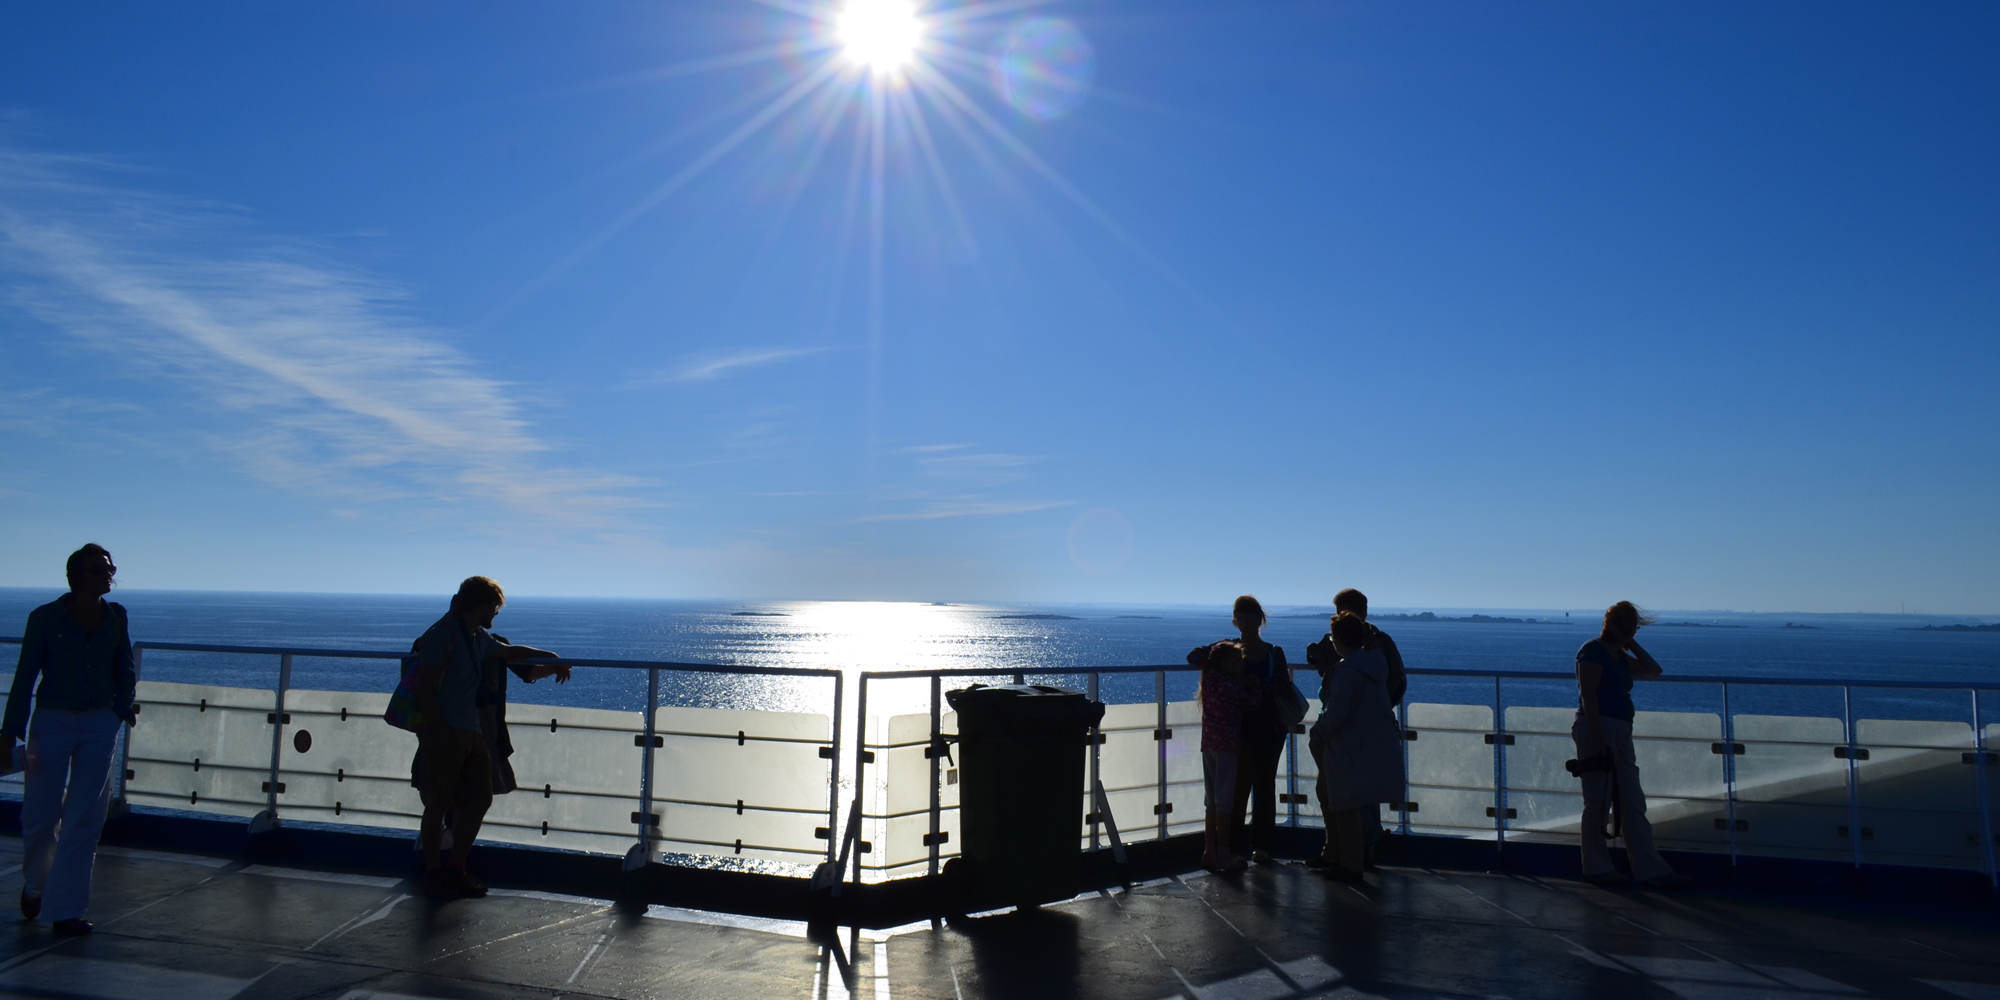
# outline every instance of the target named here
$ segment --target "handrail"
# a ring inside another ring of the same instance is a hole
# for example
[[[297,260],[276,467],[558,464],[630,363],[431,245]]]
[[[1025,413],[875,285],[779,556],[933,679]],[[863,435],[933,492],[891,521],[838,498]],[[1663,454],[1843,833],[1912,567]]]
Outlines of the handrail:
[[[240,646],[174,643],[143,641],[133,643],[133,649],[208,652],[255,655],[283,655],[308,656],[326,658],[358,658],[401,659],[409,657],[409,652],[397,652],[362,650],[333,650],[270,646]]]
[[[1971,689],[2000,690],[2000,680],[1972,682],[1863,680],[1828,678],[1737,677],[1716,675],[1666,675],[1656,678],[1634,678],[1654,683],[1720,684],[1743,684],[1769,686],[1838,687],[1962,691]],[[863,675],[872,680],[884,680],[1007,675],[1025,673],[1044,675],[1095,674],[1141,674],[1162,671],[1185,671],[1199,669],[1189,663],[1153,665],[1052,667],[1025,669],[1016,667],[923,669],[864,671]],[[1566,671],[1494,670],[1438,668],[1406,668],[1406,674],[1416,676],[1459,677],[1469,679],[1523,679],[1575,681],[1575,673]],[[1302,663],[1288,664],[1295,670],[1312,668]]]
[[[1972,689],[2000,691],[2000,681],[1908,681],[1813,677],[1806,678],[1671,674],[1642,680],[1658,683],[1668,683],[1963,691]],[[863,671],[869,679],[881,680],[1008,675],[1026,672],[1044,675],[1091,674],[1141,674],[1159,671],[1185,671],[1199,668],[1185,663],[1173,664],[1074,666],[1033,668],[1005,667],[978,667]],[[586,666],[621,669],[665,669],[694,672],[793,676],[833,676],[844,672],[833,669],[664,661],[557,657],[517,661],[525,664]],[[407,659],[409,652],[362,650],[336,650],[275,646],[240,646],[137,641],[133,648],[161,650],[342,658]],[[1493,679],[1575,680],[1572,671],[1492,670],[1413,667],[1406,670],[1407,675]],[[0,644],[20,644],[21,637],[0,636]],[[1295,670],[1306,664],[1290,664]]]

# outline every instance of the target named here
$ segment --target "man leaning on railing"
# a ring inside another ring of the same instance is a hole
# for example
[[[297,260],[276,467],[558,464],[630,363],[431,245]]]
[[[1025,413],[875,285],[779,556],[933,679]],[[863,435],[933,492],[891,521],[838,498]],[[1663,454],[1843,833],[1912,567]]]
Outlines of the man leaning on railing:
[[[503,661],[556,657],[555,652],[499,641],[488,632],[505,600],[500,584],[485,576],[472,576],[463,581],[447,613],[417,641],[415,693],[426,726],[419,735],[424,807],[419,833],[426,867],[425,893],[436,899],[485,896],[487,887],[467,873],[464,865],[493,797],[493,759],[482,728],[478,700],[484,661],[491,658]],[[448,864],[440,855],[445,812],[453,812],[452,841]],[[566,681],[570,668],[538,665],[524,679],[531,680],[553,674]]]

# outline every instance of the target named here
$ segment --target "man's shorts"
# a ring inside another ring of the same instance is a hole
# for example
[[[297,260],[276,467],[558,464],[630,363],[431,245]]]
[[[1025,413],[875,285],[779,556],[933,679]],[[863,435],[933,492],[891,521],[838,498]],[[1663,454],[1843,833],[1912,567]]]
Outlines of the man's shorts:
[[[462,804],[481,801],[490,802],[492,795],[492,763],[486,742],[481,733],[446,727],[441,730],[428,730],[420,738],[426,773],[422,792],[424,801]]]

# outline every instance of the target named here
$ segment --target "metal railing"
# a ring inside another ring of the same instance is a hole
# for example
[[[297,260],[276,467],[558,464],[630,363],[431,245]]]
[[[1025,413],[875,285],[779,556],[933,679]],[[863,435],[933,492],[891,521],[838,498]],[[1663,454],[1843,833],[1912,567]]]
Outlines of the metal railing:
[[[1990,768],[2000,765],[1989,748],[1983,702],[2000,685],[1669,675],[1648,684],[1715,686],[1720,692],[1713,734],[1639,737],[1640,744],[1681,744],[1676,750],[1702,749],[1720,757],[1720,791],[1712,800],[1683,794],[1685,802],[1715,806],[1732,866],[1741,856],[1771,852],[1752,850],[1738,836],[1748,829],[1739,811],[1769,804],[1743,801],[1738,759],[1748,752],[1732,707],[1732,694],[1744,688],[1838,690],[1842,704],[1838,742],[1773,738],[1746,740],[1761,749],[1826,750],[1843,762],[1846,824],[1839,828],[1855,868],[1867,863],[1864,841],[1873,835],[1864,824],[1864,764],[1871,750],[1917,754],[1958,753],[1956,745],[1878,740],[1864,746],[1855,712],[1855,692],[1873,690],[1963,694],[1970,724],[1962,763],[1972,767],[1976,792],[1968,810],[1977,814],[1978,867],[1999,892]],[[1491,794],[1484,830],[1502,852],[1511,838],[1536,837],[1536,831],[1514,826],[1518,811],[1511,795],[1563,795],[1581,799],[1578,787],[1546,788],[1522,785],[1508,770],[1518,737],[1569,739],[1567,730],[1509,730],[1506,681],[1574,683],[1574,673],[1550,671],[1464,671],[1416,667],[1410,676],[1492,683],[1491,725],[1477,729],[1413,725],[1408,695],[1395,708],[1404,736],[1405,796],[1393,806],[1396,828],[1405,836],[1427,825],[1413,820],[1421,789]],[[946,678],[1001,678],[1009,672],[976,668],[863,671],[858,680],[858,713],[864,721],[871,683],[929,680],[930,722],[926,738],[869,742],[864,733],[854,748],[856,781],[846,838],[854,849],[850,867],[844,845],[840,870],[847,880],[860,881],[865,867],[881,873],[908,866],[894,858],[866,867],[860,857],[872,847],[863,837],[865,820],[882,827],[908,814],[893,810],[867,811],[867,797],[876,790],[860,777],[877,752],[924,746],[930,761],[925,871],[935,875],[946,852],[939,764],[949,738],[942,730],[942,681]],[[1086,677],[1088,693],[1095,700],[1104,675],[1153,674],[1156,741],[1153,836],[1168,837],[1173,803],[1169,795],[1168,742],[1175,737],[1168,721],[1167,674],[1198,669],[1183,665],[1067,668],[1031,672],[1039,680]],[[1479,737],[1490,754],[1491,780],[1488,787],[1413,783],[1409,780],[1412,746],[1425,732]],[[1305,724],[1289,732],[1280,774],[1283,822],[1291,827],[1311,826],[1300,751]],[[1105,735],[1119,729],[1109,726],[1089,733],[1088,787],[1078,791],[1094,804],[1103,803],[1105,793],[1132,792],[1134,787],[1103,789],[1099,781]],[[1119,829],[1100,805],[1086,815],[1090,848],[1100,848],[1100,828]],[[1478,837],[1480,831],[1463,826],[1447,830],[1432,826],[1430,832]],[[1293,668],[1310,676],[1310,668]]]
[[[1840,779],[1839,804],[1815,802],[1811,809],[1844,811],[1843,854],[1856,868],[1868,862],[1872,833],[1866,822],[1871,775],[1887,773],[1898,754],[1917,762],[1946,759],[1968,765],[1976,790],[1961,812],[1977,817],[1977,866],[1999,891],[1993,806],[1995,756],[1989,745],[1986,703],[2000,685],[1926,682],[1755,678],[1669,675],[1640,686],[1710,685],[1719,691],[1713,731],[1640,736],[1640,741],[1664,752],[1699,753],[1704,742],[1720,760],[1718,793],[1679,795],[1694,813],[1713,808],[1719,848],[1732,858],[1785,852],[1786,845],[1745,842],[1745,813],[1791,804],[1761,795],[1760,788],[1784,789],[1789,778],[1762,772],[1746,785],[1743,761],[1766,757],[1808,761],[1822,750],[1841,762],[1830,771],[1822,763],[1807,777]],[[823,853],[837,879],[859,881],[865,868],[882,873],[915,865],[935,874],[948,854],[942,790],[949,750],[945,728],[944,683],[949,678],[1025,679],[1026,672],[974,668],[861,671],[852,712],[859,725],[847,726],[843,670],[568,658],[526,662],[600,669],[646,671],[648,708],[633,740],[640,750],[636,844],[627,852],[628,864],[644,863],[658,840],[656,802],[725,807],[733,804],[661,796],[653,756],[663,734],[657,727],[661,673],[827,678],[833,685],[826,740],[811,739],[827,763]],[[1491,838],[1499,852],[1512,840],[1570,836],[1516,817],[1533,800],[1576,795],[1575,785],[1539,785],[1515,766],[1537,767],[1567,733],[1559,727],[1509,727],[1509,711],[1556,712],[1569,710],[1508,703],[1507,682],[1571,683],[1573,674],[1554,671],[1462,671],[1413,667],[1409,676],[1493,685],[1490,706],[1482,698],[1445,704],[1402,700],[1395,708],[1403,732],[1406,793],[1391,811],[1398,831]],[[1170,752],[1174,726],[1167,693],[1169,675],[1197,670],[1179,664],[1069,668],[1032,671],[1037,679],[1082,678],[1093,700],[1107,676],[1152,675],[1152,703],[1113,706],[1127,711],[1090,732],[1086,826],[1078,838],[1094,849],[1127,833],[1171,834],[1174,785]],[[135,660],[148,650],[274,656],[279,660],[271,695],[269,777],[255,826],[280,818],[286,707],[295,657],[331,657],[404,661],[398,652],[137,642]],[[1970,733],[1926,742],[1908,738],[1864,739],[1864,726],[1917,725],[1896,720],[1858,719],[1854,695],[1872,690],[1964,696]],[[1745,720],[1788,717],[1739,714],[1744,690],[1819,689],[1840,694],[1840,718],[1795,717],[1797,723],[1825,722],[1824,735],[1742,730]],[[927,680],[928,715],[921,738],[871,740],[868,715],[871,684]],[[878,752],[906,751],[923,747],[928,791],[920,811],[868,810],[868,798],[886,796],[887,782],[868,780]],[[1471,764],[1464,754],[1490,752],[1490,781],[1409,782],[1414,743],[1428,733],[1468,747],[1453,763]],[[865,867],[861,856],[872,852],[863,830],[920,815],[925,816],[924,856],[905,863],[892,858]],[[1312,802],[1300,789],[1312,781],[1300,752],[1300,725],[1288,736],[1280,778],[1281,822],[1294,827],[1313,827]],[[1109,738],[1131,745],[1151,729],[1151,774],[1144,783],[1102,783],[1105,746]],[[1483,823],[1430,823],[1436,809],[1418,814],[1420,797],[1430,794],[1490,796]],[[1452,706],[1491,710],[1490,726],[1432,725],[1412,721],[1412,707],[1431,711]],[[1152,815],[1139,826],[1121,827],[1109,807],[1113,796],[1129,804],[1150,792]],[[117,791],[123,799],[130,770],[131,733],[121,734]],[[841,756],[852,753],[852,796],[842,824]],[[1183,746],[1195,727],[1181,721]],[[1710,713],[1682,713],[1682,723]],[[714,733],[664,733],[705,738]],[[738,743],[761,738],[736,733]]]
[[[820,747],[818,756],[827,761],[826,827],[815,833],[827,841],[822,853],[831,861],[839,806],[840,762],[834,750],[841,742],[843,672],[825,669],[575,658],[520,660],[521,664],[644,671],[647,679],[647,705],[632,742],[639,751],[638,809],[633,815],[637,841],[626,853],[626,868],[636,868],[651,859],[660,838],[655,754],[667,736],[734,741],[739,746],[749,743],[806,743]],[[829,679],[832,683],[830,728],[825,739],[696,732],[662,732],[657,726],[661,674],[747,675]],[[293,689],[293,667],[295,658],[341,658],[409,662],[409,653],[293,647],[141,642],[133,644],[135,670],[142,678],[147,651],[263,656],[276,656],[278,661],[266,723],[270,728],[267,780],[262,783],[264,808],[249,820],[253,834],[277,827],[283,810],[285,733],[294,726],[286,699]],[[133,761],[131,727],[122,727],[118,744],[114,795],[120,803],[127,801]],[[740,798],[731,802],[668,798],[675,804],[723,809],[797,812],[746,804]],[[733,844],[696,842],[701,846],[743,851],[741,840]],[[338,780],[390,777],[341,773]],[[226,709],[203,700],[197,709],[202,712]],[[759,849],[800,853],[794,849],[754,844]],[[185,761],[141,760],[145,763],[185,765]],[[0,644],[20,644],[18,637],[0,637]],[[143,726],[146,701],[142,696],[140,722]],[[210,763],[211,770],[231,767]],[[200,771],[202,764],[197,757],[193,769]],[[403,819],[413,819],[415,814],[399,814]]]

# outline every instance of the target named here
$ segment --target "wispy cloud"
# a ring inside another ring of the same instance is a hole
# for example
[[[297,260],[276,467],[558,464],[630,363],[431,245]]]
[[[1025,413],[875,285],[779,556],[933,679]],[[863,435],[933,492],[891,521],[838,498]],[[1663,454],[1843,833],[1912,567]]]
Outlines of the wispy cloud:
[[[636,376],[627,384],[629,388],[663,384],[712,380],[741,370],[766,366],[834,351],[840,348],[750,348],[727,353],[693,356],[670,368]]]
[[[940,502],[920,511],[888,513],[866,516],[855,519],[855,523],[922,520],[977,516],[1011,515],[1073,505],[1074,501],[1018,502],[983,502],[974,501],[962,503]]]
[[[0,278],[14,303],[62,332],[98,347],[187,402],[235,415],[208,442],[258,475],[299,489],[367,498],[492,499],[534,514],[587,523],[631,502],[618,494],[629,480],[547,467],[547,448],[522,417],[515,388],[485,373],[441,334],[403,312],[404,292],[385,281],[333,261],[310,245],[259,233],[235,211],[180,201],[103,180],[111,171],[90,161],[0,147]]]

